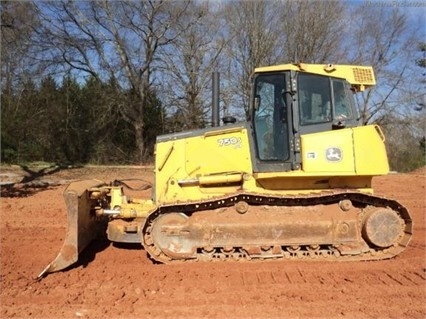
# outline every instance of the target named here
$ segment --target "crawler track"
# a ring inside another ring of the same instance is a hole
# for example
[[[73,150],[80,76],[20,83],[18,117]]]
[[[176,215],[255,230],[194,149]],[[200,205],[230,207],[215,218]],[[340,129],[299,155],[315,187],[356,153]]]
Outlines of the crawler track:
[[[407,209],[396,201],[357,192],[335,191],[318,195],[282,197],[243,193],[214,199],[206,202],[198,202],[163,206],[148,217],[143,228],[143,245],[154,260],[164,263],[191,261],[230,261],[283,258],[290,260],[298,260],[303,259],[315,261],[324,260],[374,260],[391,258],[402,252],[409,243],[412,233],[412,222]]]

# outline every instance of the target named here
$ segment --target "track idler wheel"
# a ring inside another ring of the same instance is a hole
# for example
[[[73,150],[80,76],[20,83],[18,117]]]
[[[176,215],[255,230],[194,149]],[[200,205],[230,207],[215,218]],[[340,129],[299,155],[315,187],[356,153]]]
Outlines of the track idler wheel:
[[[191,240],[191,233],[186,229],[186,225],[188,218],[184,213],[172,213],[170,214],[166,214],[159,217],[155,220],[152,226],[152,239],[154,244],[167,256],[172,259],[190,259],[196,257],[196,248]]]
[[[367,214],[364,220],[363,227],[362,231],[364,239],[369,243],[377,247],[382,248],[386,248],[391,246],[397,243],[400,238],[404,233],[404,222],[398,214],[394,211],[388,208],[379,208]]]

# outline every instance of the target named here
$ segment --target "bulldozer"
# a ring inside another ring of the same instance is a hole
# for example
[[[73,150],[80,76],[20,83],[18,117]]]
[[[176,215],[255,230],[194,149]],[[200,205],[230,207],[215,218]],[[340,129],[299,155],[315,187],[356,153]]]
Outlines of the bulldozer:
[[[351,261],[380,260],[394,257],[406,248],[412,236],[412,222],[408,210],[396,200],[373,195],[372,180],[375,176],[389,174],[389,167],[382,129],[377,125],[360,125],[354,95],[376,85],[373,67],[366,66],[292,63],[256,68],[252,76],[252,90],[248,119],[239,123],[231,116],[224,116],[222,126],[219,122],[219,74],[213,74],[212,127],[158,136],[156,140],[154,169],[155,179],[150,199],[139,199],[126,195],[124,189],[126,184],[117,180],[110,182],[88,180],[71,183],[63,193],[68,211],[68,228],[63,246],[56,258],[37,277],[67,268],[77,262],[79,255],[99,233],[106,233],[108,240],[117,243],[134,243],[142,246],[153,260],[159,263],[269,260],[273,259],[313,261]]]

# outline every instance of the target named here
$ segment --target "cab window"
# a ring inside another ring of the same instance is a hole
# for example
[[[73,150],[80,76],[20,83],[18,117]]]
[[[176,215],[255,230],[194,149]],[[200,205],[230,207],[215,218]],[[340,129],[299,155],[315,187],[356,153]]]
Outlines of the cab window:
[[[332,120],[331,107],[330,82],[328,77],[310,74],[300,73],[298,77],[298,89],[299,111],[300,125],[307,125],[330,122]]]
[[[341,121],[352,118],[352,112],[350,100],[348,96],[349,90],[345,88],[345,83],[341,80],[333,80],[333,92],[334,102],[333,119]]]
[[[285,83],[285,78],[284,74],[265,74],[257,77],[255,84],[255,95],[256,105],[254,111],[254,116],[255,136],[257,147],[258,158],[263,161],[283,161],[289,158],[289,146],[287,116],[287,107],[284,102],[283,95]]]

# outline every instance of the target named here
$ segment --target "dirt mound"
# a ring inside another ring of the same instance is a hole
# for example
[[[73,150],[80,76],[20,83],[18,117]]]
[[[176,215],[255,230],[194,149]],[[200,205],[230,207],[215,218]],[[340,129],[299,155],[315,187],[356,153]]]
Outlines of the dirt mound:
[[[78,263],[69,270],[52,274],[38,282],[33,280],[48,263],[52,261],[61,247],[66,231],[66,211],[62,196],[65,185],[51,186],[34,190],[23,197],[1,197],[0,202],[1,275],[0,282],[0,318],[224,318],[310,318],[314,317],[333,318],[426,318],[426,293],[425,204],[425,178],[418,174],[395,174],[374,179],[374,185],[377,194],[398,200],[409,209],[414,225],[412,241],[404,252],[394,259],[376,262],[307,262],[302,260],[293,262],[284,261],[217,263],[185,263],[174,265],[155,264],[147,256],[145,251],[139,246],[117,246],[101,240],[90,245],[81,255]],[[49,178],[71,179],[94,178],[109,180],[119,178],[139,178],[152,181],[152,169],[95,169],[82,168],[55,172]]]

